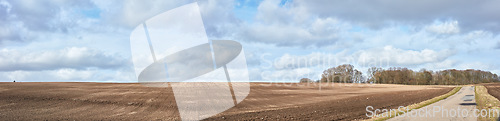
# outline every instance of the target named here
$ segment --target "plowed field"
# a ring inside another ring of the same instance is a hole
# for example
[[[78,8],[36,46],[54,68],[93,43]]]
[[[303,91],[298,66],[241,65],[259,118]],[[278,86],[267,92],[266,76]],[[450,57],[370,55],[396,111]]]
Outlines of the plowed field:
[[[50,82],[37,83],[0,83],[0,119],[5,120],[158,120],[180,120],[173,94],[171,88],[159,88],[145,87],[139,84],[131,83],[57,83]],[[366,84],[345,84],[323,85],[320,91],[318,85],[289,84],[251,83],[251,90],[246,99],[231,109],[206,119],[207,120],[242,120],[246,119],[267,120],[303,120],[307,119],[326,120],[350,120],[366,118],[366,106],[372,106],[377,109],[395,108],[423,101],[446,93],[453,88],[449,86],[415,86],[378,84],[374,85]]]

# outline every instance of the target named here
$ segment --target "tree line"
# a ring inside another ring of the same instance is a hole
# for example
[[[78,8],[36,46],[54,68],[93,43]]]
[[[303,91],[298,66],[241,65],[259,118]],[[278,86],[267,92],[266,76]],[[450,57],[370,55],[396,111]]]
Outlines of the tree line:
[[[375,67],[369,68],[367,72],[367,78],[364,77],[361,71],[354,69],[354,66],[349,64],[339,65],[339,66],[330,68],[324,71],[320,80],[317,81],[326,82],[349,83],[366,83],[389,84],[395,84],[418,85],[451,85],[472,84],[494,82],[499,82],[500,78],[495,74],[488,71],[475,70],[473,69],[461,70],[451,69],[438,71],[434,71],[423,69],[416,71],[406,68],[397,67],[393,67],[386,69]],[[305,78],[300,80],[303,82],[311,82],[310,79]]]

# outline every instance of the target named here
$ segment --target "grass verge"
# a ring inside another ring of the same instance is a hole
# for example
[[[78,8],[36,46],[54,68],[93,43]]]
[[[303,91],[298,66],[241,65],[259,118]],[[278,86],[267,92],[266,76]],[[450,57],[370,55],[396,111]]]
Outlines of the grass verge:
[[[489,94],[487,88],[483,86],[479,85],[478,84],[475,88],[475,91],[476,107],[479,110],[496,110],[497,112],[500,111],[500,101],[496,98]],[[489,115],[485,117],[480,116],[479,115],[478,120],[483,121],[495,121],[497,120],[499,116],[497,115],[491,115],[487,114]]]
[[[428,100],[415,104],[410,105],[404,108],[405,109],[409,109],[406,111],[392,111],[383,113],[376,116],[372,118],[367,120],[368,121],[383,121],[403,114],[411,111],[412,110],[421,108],[426,106],[444,99],[458,92],[462,87],[463,86],[458,86],[460,87],[456,87],[451,91],[443,95],[438,96]]]

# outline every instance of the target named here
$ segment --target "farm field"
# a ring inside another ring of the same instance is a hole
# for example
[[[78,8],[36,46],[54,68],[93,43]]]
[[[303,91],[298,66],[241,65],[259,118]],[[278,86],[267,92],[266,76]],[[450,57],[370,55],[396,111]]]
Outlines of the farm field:
[[[0,83],[0,119],[11,120],[158,120],[180,120],[173,94],[171,88],[159,88],[145,87],[140,84],[132,83],[71,83],[41,82],[27,83]],[[302,83],[289,84],[273,83],[251,83],[251,90],[247,98],[237,105],[221,113],[206,119],[207,120],[243,120],[247,119],[266,120],[284,119],[289,120],[295,119],[300,120],[310,119],[321,120],[343,120],[366,119],[366,106],[372,106],[376,109],[383,109],[394,108],[420,102],[446,93],[454,88],[450,86],[422,86],[379,84],[343,84],[323,85],[320,91],[318,85],[309,85]]]
[[[493,96],[498,99],[500,99],[500,83],[487,83],[485,84],[481,84],[484,85],[487,89],[489,94]]]

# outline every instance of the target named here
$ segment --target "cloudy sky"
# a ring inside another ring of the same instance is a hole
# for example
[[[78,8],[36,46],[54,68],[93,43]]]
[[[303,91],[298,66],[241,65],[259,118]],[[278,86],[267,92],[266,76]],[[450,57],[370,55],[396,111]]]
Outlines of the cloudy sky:
[[[160,13],[194,2],[198,3],[208,37],[212,40],[222,39],[238,41],[244,46],[251,81],[297,81],[303,77],[318,79],[324,69],[346,63],[354,65],[356,69],[366,73],[367,68],[374,66],[381,67],[406,67],[416,70],[423,68],[431,70],[456,69],[480,69],[500,74],[499,52],[500,46],[500,0],[481,0],[477,1],[461,0],[423,0],[409,1],[387,0],[354,1],[348,0],[281,0],[260,1],[240,0],[235,1],[207,0],[188,1],[150,0],[146,1],[140,0],[0,0],[0,81],[74,81],[97,82],[137,82],[131,59],[130,34],[133,29],[144,21]]]

